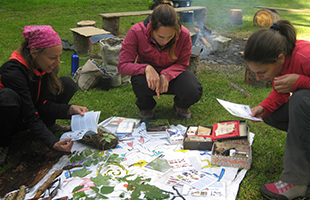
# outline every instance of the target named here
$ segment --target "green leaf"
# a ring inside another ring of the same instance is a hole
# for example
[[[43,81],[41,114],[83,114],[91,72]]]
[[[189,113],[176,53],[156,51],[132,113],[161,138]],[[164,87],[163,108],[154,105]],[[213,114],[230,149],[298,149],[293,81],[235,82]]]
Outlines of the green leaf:
[[[109,194],[113,192],[114,191],[114,187],[107,186],[103,186],[100,190],[101,193],[104,194]]]
[[[90,149],[86,149],[84,150],[86,157],[87,157],[93,153]]]
[[[99,152],[95,152],[93,155],[93,158],[99,158],[100,157],[100,153]]]
[[[88,162],[84,162],[82,165],[85,167],[87,167],[91,165],[92,164]]]
[[[120,198],[124,198],[125,197],[125,193],[123,191],[119,196]]]
[[[74,188],[72,192],[74,193],[75,192],[79,190],[85,186],[78,186]]]
[[[74,157],[70,158],[70,163],[75,163],[76,159],[77,158]]]
[[[86,157],[82,154],[74,156],[74,158],[78,161],[82,160]]]
[[[74,199],[82,199],[80,198],[86,197],[86,195],[84,191],[80,192],[78,192],[73,194]]]
[[[114,155],[113,153],[110,157],[110,159],[116,159],[119,155],[114,153]]]
[[[113,139],[117,138],[113,135],[111,134],[107,136],[109,137],[107,138]]]
[[[88,157],[87,162],[92,163],[93,159],[90,157]]]
[[[146,182],[150,182],[151,180],[151,178],[147,178],[143,180]]]
[[[87,171],[86,167],[85,166],[80,170],[76,170],[72,172],[72,176],[77,177],[81,177],[81,178],[86,176],[87,174],[91,173],[91,171]]]
[[[99,189],[96,187],[91,186],[90,188],[97,193],[99,192]]]
[[[110,177],[108,176],[102,176],[102,174],[99,174],[98,176],[94,178],[92,176],[91,179],[97,187],[101,186],[102,185],[108,185],[109,183],[109,181],[108,181]]]
[[[99,192],[98,195],[100,198],[98,199],[107,199],[109,198],[105,196],[100,194]]]
[[[131,197],[132,200],[136,200],[140,198],[139,197],[141,194],[141,190],[140,190],[137,188],[132,192]]]

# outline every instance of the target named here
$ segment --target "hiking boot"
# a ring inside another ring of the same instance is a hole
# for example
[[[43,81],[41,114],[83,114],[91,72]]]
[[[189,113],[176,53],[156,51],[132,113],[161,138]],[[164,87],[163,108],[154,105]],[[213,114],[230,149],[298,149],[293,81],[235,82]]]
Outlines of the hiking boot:
[[[54,125],[48,127],[49,130],[54,133],[57,132],[66,132],[71,131],[71,126],[69,125],[67,125],[55,123]]]
[[[3,165],[6,159],[9,148],[10,147],[0,147],[0,166],[4,166]]]
[[[286,183],[280,180],[280,181],[273,183],[265,184],[262,186],[261,186],[259,190],[263,196],[267,199],[278,200],[290,200],[294,199],[298,197],[302,197],[301,198],[305,197],[307,189],[307,185],[294,185]]]
[[[143,121],[150,119],[154,119],[154,110],[152,109],[148,109],[146,110],[141,110],[140,113],[139,118]]]
[[[177,107],[174,103],[173,109],[176,111],[179,118],[187,120],[191,118],[191,110],[190,112],[189,108],[181,108]]]

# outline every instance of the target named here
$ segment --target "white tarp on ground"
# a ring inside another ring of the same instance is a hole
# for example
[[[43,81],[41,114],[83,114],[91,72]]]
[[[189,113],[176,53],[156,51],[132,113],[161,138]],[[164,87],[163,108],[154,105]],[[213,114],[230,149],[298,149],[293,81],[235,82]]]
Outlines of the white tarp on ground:
[[[211,166],[211,151],[182,150],[182,145],[170,145],[167,139],[159,139],[148,136],[143,132],[139,128],[135,129],[133,134],[134,138],[129,140],[120,141],[115,149],[108,150],[108,152],[117,154],[122,158],[121,165],[112,165],[100,170],[100,172],[103,176],[108,175],[119,177],[129,174],[135,174],[135,176],[141,176],[145,178],[152,178],[149,184],[154,185],[163,190],[172,192],[170,199],[177,195],[177,190],[186,200],[197,199],[206,199],[206,197],[211,200],[232,200],[236,198],[240,184],[248,170],[229,167]],[[77,177],[70,177],[70,173],[81,168],[75,168],[69,171],[65,169],[60,176],[60,187],[54,199],[66,196],[72,198],[72,191],[76,186],[81,185],[85,186],[81,190],[91,196],[95,193],[89,188],[94,185],[90,178],[98,175],[98,165],[92,165],[87,168],[91,173],[86,176],[81,178]],[[152,170],[137,166],[131,165],[142,160],[148,162],[159,156],[172,160],[183,161],[187,164],[187,168],[178,168],[179,170],[171,170],[163,174],[157,173]],[[70,164],[70,158],[66,155],[60,158],[59,162],[55,164],[42,180],[35,186],[29,189],[26,195],[26,199],[33,198],[41,185],[56,171]],[[181,181],[177,183],[181,186],[172,187],[173,181],[169,185],[167,180],[178,176],[176,175],[187,172],[194,172],[205,175],[203,180],[198,178],[191,180],[190,184],[185,184]],[[113,193],[106,195],[109,199],[121,199],[130,198],[130,194],[126,188],[126,184],[118,182],[114,180],[109,183],[114,189]],[[97,152],[98,150],[75,141],[72,151],[82,151],[86,149],[90,149]],[[187,191],[191,191],[190,188],[194,185],[206,192],[196,195],[188,195]],[[254,134],[250,132],[251,142],[253,142]],[[212,183],[215,182],[204,190],[206,184]],[[124,198],[119,197],[121,193],[125,194]],[[175,199],[183,199],[179,197]]]

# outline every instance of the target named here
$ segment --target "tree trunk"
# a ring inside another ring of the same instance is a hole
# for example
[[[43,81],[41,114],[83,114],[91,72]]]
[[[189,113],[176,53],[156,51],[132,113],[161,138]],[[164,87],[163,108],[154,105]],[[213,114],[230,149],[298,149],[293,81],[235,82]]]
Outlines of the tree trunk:
[[[84,21],[81,21],[77,23],[77,27],[94,26],[93,27],[97,28],[96,21],[86,20],[82,20]]]
[[[243,23],[242,20],[242,10],[240,9],[231,9],[230,12],[230,24],[237,25],[241,25]]]
[[[281,19],[280,15],[277,11],[273,10],[265,9],[261,9],[263,10],[259,10],[255,15],[253,21],[255,26],[261,27],[265,27],[269,28],[274,23],[275,23]]]

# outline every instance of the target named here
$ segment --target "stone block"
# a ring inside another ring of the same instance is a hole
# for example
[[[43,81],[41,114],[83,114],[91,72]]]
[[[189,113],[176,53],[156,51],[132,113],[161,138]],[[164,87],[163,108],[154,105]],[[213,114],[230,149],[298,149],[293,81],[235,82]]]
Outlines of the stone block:
[[[215,37],[212,42],[211,45],[213,49],[213,51],[218,52],[216,51],[220,52],[223,52],[229,49],[230,48],[231,40],[232,42],[231,38],[224,37],[222,36],[217,36],[219,37]]]

